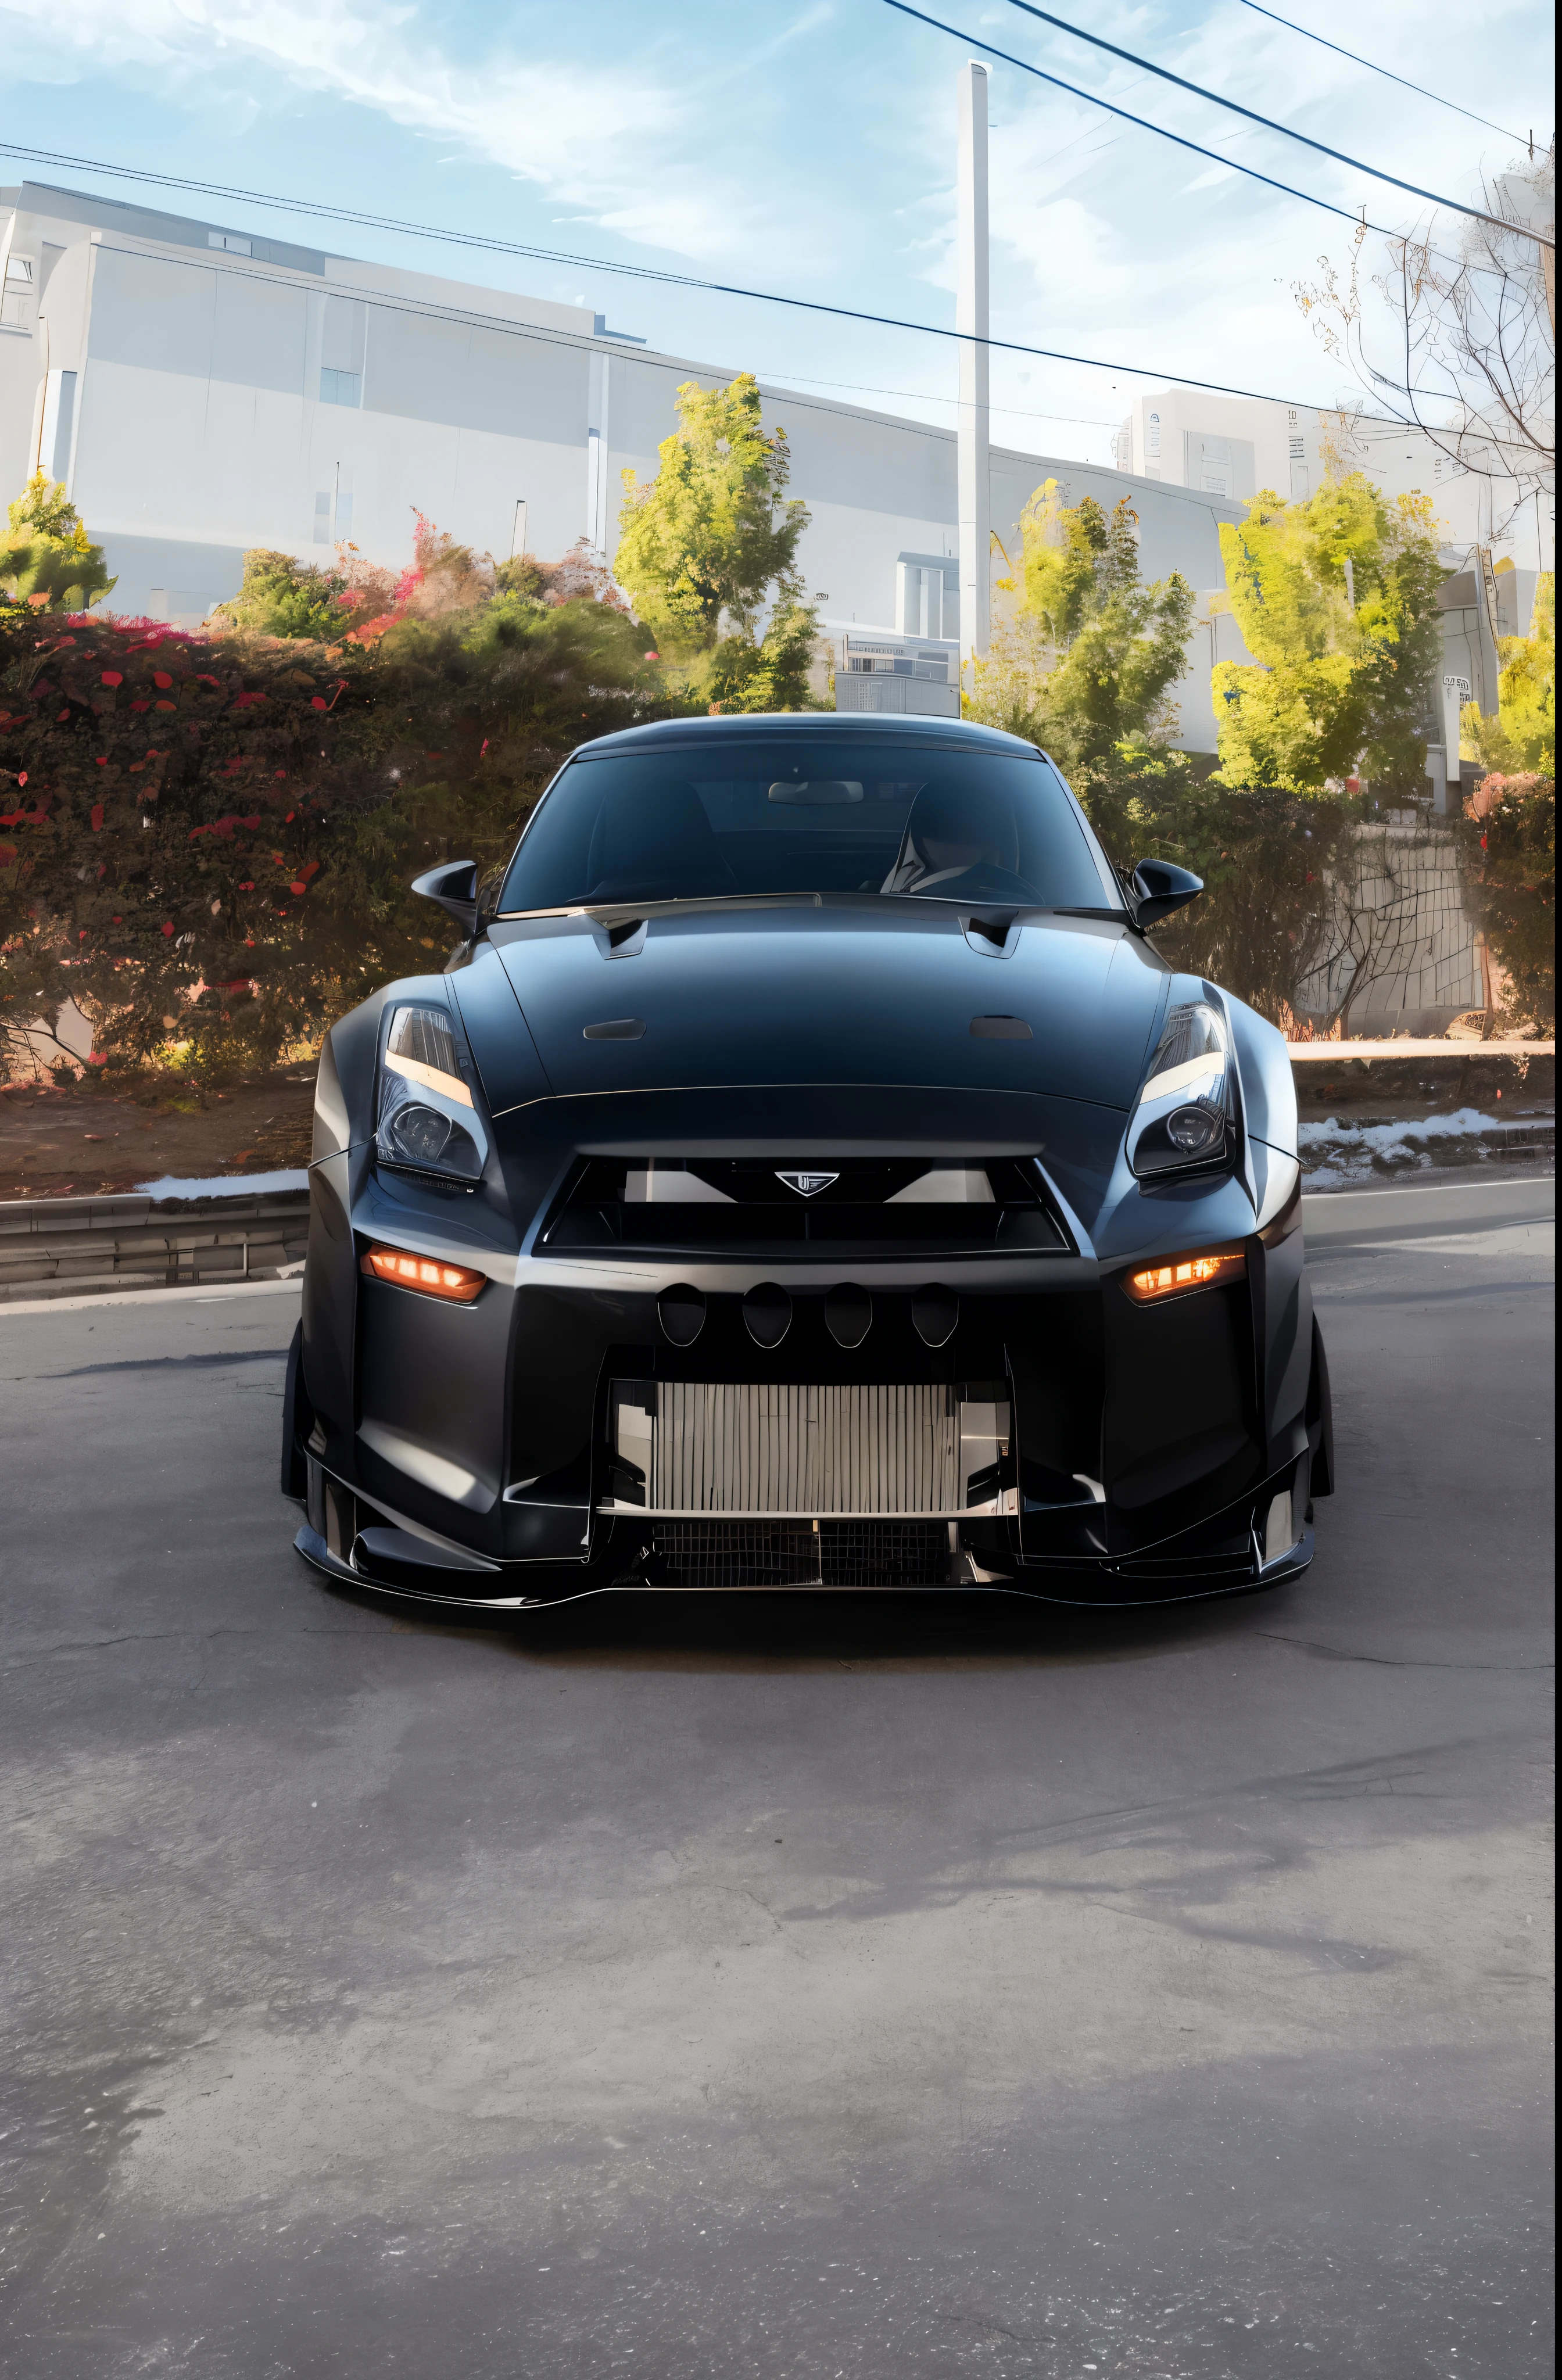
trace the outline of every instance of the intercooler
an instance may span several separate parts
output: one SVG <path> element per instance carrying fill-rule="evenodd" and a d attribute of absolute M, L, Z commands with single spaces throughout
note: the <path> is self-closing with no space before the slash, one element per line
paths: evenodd
<path fill-rule="evenodd" d="M 609 1509 L 676 1516 L 722 1514 L 736 1517 L 913 1516 L 926 1518 L 1013 1509 L 1008 1487 L 1009 1413 L 1005 1385 L 699 1383 L 660 1380 L 613 1384 Z"/>

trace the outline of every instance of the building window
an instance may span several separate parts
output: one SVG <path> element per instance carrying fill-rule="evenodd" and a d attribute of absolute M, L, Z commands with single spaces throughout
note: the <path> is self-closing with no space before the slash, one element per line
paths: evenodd
<path fill-rule="evenodd" d="M 332 492 L 328 490 L 316 491 L 314 502 L 313 542 L 327 544 L 331 542 Z"/>
<path fill-rule="evenodd" d="M 362 376 L 360 372 L 323 368 L 321 373 L 321 402 L 357 408 L 361 405 Z"/>
<path fill-rule="evenodd" d="M 13 253 L 6 261 L 3 291 L 0 295 L 0 322 L 13 329 L 31 329 L 35 285 L 33 258 Z"/>
<path fill-rule="evenodd" d="M 1151 455 L 1158 456 L 1161 452 L 1161 419 L 1158 412 L 1152 412 L 1148 419 L 1147 451 Z"/>
<path fill-rule="evenodd" d="M 248 257 L 252 255 L 252 244 L 250 237 L 231 233 L 208 231 L 208 245 L 211 249 Z"/>

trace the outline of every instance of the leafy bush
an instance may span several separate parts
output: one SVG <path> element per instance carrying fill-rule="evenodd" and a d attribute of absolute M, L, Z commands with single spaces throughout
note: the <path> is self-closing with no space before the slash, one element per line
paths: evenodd
<path fill-rule="evenodd" d="M 1466 803 L 1460 835 L 1478 914 L 1493 953 L 1507 976 L 1518 1018 L 1550 1026 L 1555 1022 L 1555 779 L 1531 773 L 1505 776 L 1493 773 Z"/>
<path fill-rule="evenodd" d="M 11 1033 L 73 996 L 92 1023 L 97 1051 L 107 1063 L 141 1063 L 177 1049 L 182 1065 L 217 1071 L 257 1066 L 317 1039 L 325 1024 L 379 982 L 429 964 L 449 941 L 434 912 L 408 892 L 410 876 L 449 856 L 501 860 L 541 790 L 571 747 L 670 708 L 659 674 L 643 661 L 643 635 L 625 614 L 586 600 L 551 607 L 502 597 L 471 613 L 397 620 L 372 643 L 316 643 L 242 633 L 194 637 L 152 623 L 79 617 L 43 621 L 14 606 L 0 623 L 0 1017 Z"/>

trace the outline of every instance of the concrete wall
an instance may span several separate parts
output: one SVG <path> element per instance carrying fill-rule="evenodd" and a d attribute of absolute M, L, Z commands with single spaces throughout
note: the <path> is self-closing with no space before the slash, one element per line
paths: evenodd
<path fill-rule="evenodd" d="M 1331 908 L 1316 965 L 1299 985 L 1298 1013 L 1321 1021 L 1348 998 L 1347 1032 L 1361 1036 L 1441 1033 L 1459 1014 L 1483 1005 L 1480 954 L 1452 834 L 1408 820 L 1360 827 L 1350 840 L 1345 863 L 1333 876 Z"/>

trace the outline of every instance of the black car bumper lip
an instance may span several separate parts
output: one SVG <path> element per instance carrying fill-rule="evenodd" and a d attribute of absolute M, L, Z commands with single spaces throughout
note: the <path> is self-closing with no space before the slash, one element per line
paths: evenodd
<path fill-rule="evenodd" d="M 1281 1584 L 1304 1572 L 1312 1560 L 1315 1536 L 1308 1524 L 1287 1548 L 1265 1560 L 1258 1518 L 1275 1481 L 1241 1500 L 1248 1510 L 1248 1549 L 1199 1548 L 1162 1555 L 1021 1560 L 993 1546 L 962 1541 L 970 1533 L 944 1524 L 703 1523 L 685 1531 L 689 1542 L 670 1541 L 667 1524 L 619 1522 L 599 1558 L 568 1568 L 478 1560 L 382 1522 L 374 1505 L 360 1504 L 355 1492 L 311 1463 L 311 1521 L 297 1532 L 295 1549 L 323 1575 L 362 1591 L 447 1609 L 495 1612 L 537 1610 L 611 1593 L 822 1595 L 997 1594 L 1073 1608 L 1129 1609 L 1248 1592 Z M 931 1560 L 918 1535 L 947 1543 L 947 1555 Z M 1279 1476 L 1294 1481 L 1294 1464 Z"/>

